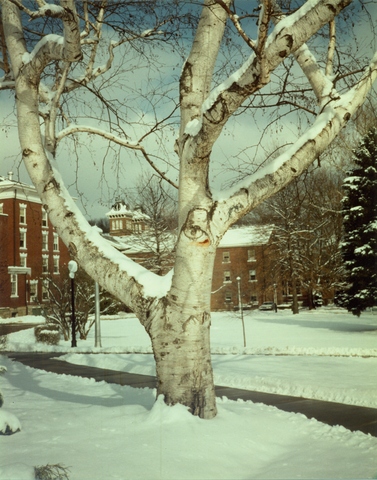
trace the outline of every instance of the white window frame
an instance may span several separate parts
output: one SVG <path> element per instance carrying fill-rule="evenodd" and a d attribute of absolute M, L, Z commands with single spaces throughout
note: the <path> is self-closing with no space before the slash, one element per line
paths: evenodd
<path fill-rule="evenodd" d="M 229 291 L 225 292 L 224 301 L 224 303 L 229 304 L 233 303 L 232 300 L 232 292 L 227 292 Z"/>
<path fill-rule="evenodd" d="M 53 274 L 59 274 L 60 272 L 59 268 L 59 264 L 60 256 L 58 255 L 54 255 L 53 258 Z"/>
<path fill-rule="evenodd" d="M 38 303 L 38 280 L 30 280 L 29 283 L 30 291 L 29 289 L 30 298 L 30 302 L 34 303 Z"/>
<path fill-rule="evenodd" d="M 222 263 L 230 263 L 230 252 L 228 251 L 223 251 L 222 256 Z"/>
<path fill-rule="evenodd" d="M 23 225 L 24 225 L 28 222 L 26 222 L 26 218 L 27 204 L 21 204 L 23 203 L 19 204 L 19 223 Z"/>
<path fill-rule="evenodd" d="M 223 283 L 231 283 L 231 272 L 227 270 L 223 272 Z"/>
<path fill-rule="evenodd" d="M 49 299 L 48 281 L 49 280 L 45 279 L 42 282 L 42 301 L 48 301 Z"/>
<path fill-rule="evenodd" d="M 4 204 L 2 203 L 0 203 L 0 214 L 3 214 L 4 212 L 3 208 Z"/>
<path fill-rule="evenodd" d="M 54 232 L 53 235 L 53 250 L 55 251 L 59 251 L 59 238 L 58 234 Z"/>
<path fill-rule="evenodd" d="M 251 262 L 256 261 L 256 253 L 255 249 L 251 248 L 250 249 L 249 248 L 247 252 L 248 258 L 248 260 L 246 261 Z"/>
<path fill-rule="evenodd" d="M 11 289 L 11 298 L 18 298 L 18 275 L 13 273 L 11 275 L 10 273 Z"/>
<path fill-rule="evenodd" d="M 48 228 L 48 215 L 45 209 L 42 206 L 42 227 L 44 228 Z"/>
<path fill-rule="evenodd" d="M 20 249 L 27 249 L 27 229 L 25 228 L 20 228 Z"/>
<path fill-rule="evenodd" d="M 27 253 L 20 253 L 20 266 L 23 267 L 27 267 Z"/>
<path fill-rule="evenodd" d="M 49 263 L 48 265 L 49 256 L 47 255 L 42 255 L 42 273 L 45 274 L 49 273 Z"/>
<path fill-rule="evenodd" d="M 254 269 L 250 269 L 249 272 L 249 282 L 255 282 L 257 280 L 256 277 L 256 270 Z"/>
<path fill-rule="evenodd" d="M 42 250 L 44 251 L 48 251 L 48 231 L 42 231 Z"/>

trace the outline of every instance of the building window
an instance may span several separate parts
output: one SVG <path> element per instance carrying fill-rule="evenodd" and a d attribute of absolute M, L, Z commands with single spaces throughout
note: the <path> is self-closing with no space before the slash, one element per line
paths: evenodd
<path fill-rule="evenodd" d="M 48 250 L 48 232 L 44 232 L 43 230 L 42 235 L 42 250 Z"/>
<path fill-rule="evenodd" d="M 38 303 L 38 280 L 30 280 L 30 291 L 29 289 L 30 295 L 30 301 L 33 303 Z"/>
<path fill-rule="evenodd" d="M 48 215 L 45 209 L 42 206 L 42 227 L 48 227 Z"/>
<path fill-rule="evenodd" d="M 248 262 L 253 261 L 255 261 L 256 257 L 255 256 L 255 249 L 249 249 L 247 253 L 248 253 Z"/>
<path fill-rule="evenodd" d="M 258 303 L 257 296 L 255 295 L 251 295 L 250 298 L 250 303 L 254 305 L 257 305 Z"/>
<path fill-rule="evenodd" d="M 0 203 L 0 214 L 3 214 L 4 213 L 3 208 L 3 203 Z"/>
<path fill-rule="evenodd" d="M 113 220 L 113 230 L 122 230 L 123 228 L 123 219 L 116 219 L 118 220 Z"/>
<path fill-rule="evenodd" d="M 26 224 L 26 204 L 20 204 L 20 215 L 19 220 L 20 224 Z"/>
<path fill-rule="evenodd" d="M 59 256 L 54 256 L 53 259 L 53 273 L 55 274 L 59 274 Z"/>
<path fill-rule="evenodd" d="M 42 273 L 48 273 L 49 269 L 48 271 L 48 255 L 43 255 L 42 258 Z"/>
<path fill-rule="evenodd" d="M 47 301 L 49 298 L 48 280 L 44 280 L 42 286 L 42 299 L 43 301 Z"/>
<path fill-rule="evenodd" d="M 21 253 L 20 256 L 20 266 L 23 267 L 27 267 L 27 254 L 23 253 Z"/>
<path fill-rule="evenodd" d="M 22 249 L 26 249 L 26 234 L 27 230 L 22 228 L 20 230 L 20 248 Z"/>
<path fill-rule="evenodd" d="M 232 293 L 230 292 L 226 292 L 225 295 L 225 303 L 232 303 Z"/>
<path fill-rule="evenodd" d="M 224 271 L 224 282 L 231 282 L 231 280 L 230 271 Z"/>
<path fill-rule="evenodd" d="M 255 281 L 256 279 L 256 271 L 254 270 L 249 270 L 249 281 Z"/>
<path fill-rule="evenodd" d="M 18 278 L 17 274 L 11 274 L 11 297 L 18 297 Z"/>
<path fill-rule="evenodd" d="M 59 251 L 59 237 L 57 233 L 54 233 L 53 236 L 53 250 L 55 251 Z"/>
<path fill-rule="evenodd" d="M 223 263 L 230 263 L 230 254 L 227 250 L 227 252 L 223 252 Z"/>

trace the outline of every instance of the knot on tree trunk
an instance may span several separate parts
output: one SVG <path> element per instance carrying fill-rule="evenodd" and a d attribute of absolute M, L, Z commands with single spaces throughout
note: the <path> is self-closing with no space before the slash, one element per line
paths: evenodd
<path fill-rule="evenodd" d="M 189 213 L 186 221 L 182 229 L 182 230 L 186 237 L 190 240 L 197 246 L 203 247 L 207 247 L 211 245 L 211 241 L 208 234 L 209 230 L 209 225 L 208 214 L 207 210 L 202 208 L 198 208 L 193 210 Z"/>

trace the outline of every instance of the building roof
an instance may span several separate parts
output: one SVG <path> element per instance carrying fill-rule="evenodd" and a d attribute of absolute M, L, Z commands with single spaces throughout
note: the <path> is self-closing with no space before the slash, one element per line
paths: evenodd
<path fill-rule="evenodd" d="M 136 208 L 132 211 L 126 203 L 119 201 L 113 205 L 111 210 L 105 215 L 110 218 L 115 217 L 127 217 L 133 220 L 149 220 L 150 218 L 148 215 L 144 214 L 140 208 Z"/>
<path fill-rule="evenodd" d="M 227 248 L 234 247 L 253 246 L 264 245 L 268 243 L 273 231 L 274 225 L 267 225 L 265 226 L 249 226 L 235 227 L 228 230 L 223 237 L 219 244 L 219 248 Z"/>
<path fill-rule="evenodd" d="M 149 253 L 156 250 L 157 248 L 154 237 L 147 231 L 138 234 L 119 236 L 113 236 L 109 234 L 102 234 L 102 236 L 112 244 L 112 246 L 116 248 L 123 253 L 129 255 L 141 253 Z M 166 232 L 160 240 L 164 244 L 159 246 L 163 248 L 163 249 L 173 251 L 175 245 L 176 237 L 174 233 Z"/>
<path fill-rule="evenodd" d="M 17 192 L 17 197 L 19 200 L 30 201 L 36 203 L 42 203 L 38 195 L 34 186 L 14 180 L 12 172 L 8 172 L 8 177 L 0 176 L 0 199 L 15 198 L 15 192 Z"/>

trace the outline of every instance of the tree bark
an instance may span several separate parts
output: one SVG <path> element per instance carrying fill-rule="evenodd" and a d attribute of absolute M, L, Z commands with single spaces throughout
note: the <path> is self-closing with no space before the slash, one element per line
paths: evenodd
<path fill-rule="evenodd" d="M 206 242 L 202 244 L 194 239 L 189 239 L 183 231 L 177 247 L 177 261 L 171 289 L 168 295 L 160 301 L 158 307 L 151 312 L 150 322 L 146 327 L 151 339 L 156 365 L 158 382 L 157 393 L 164 395 L 166 403 L 170 405 L 180 403 L 188 406 L 191 413 L 205 419 L 213 418 L 216 414 L 216 407 L 214 386 L 210 352 L 210 304 L 213 267 L 216 250 L 216 246 Z"/>

